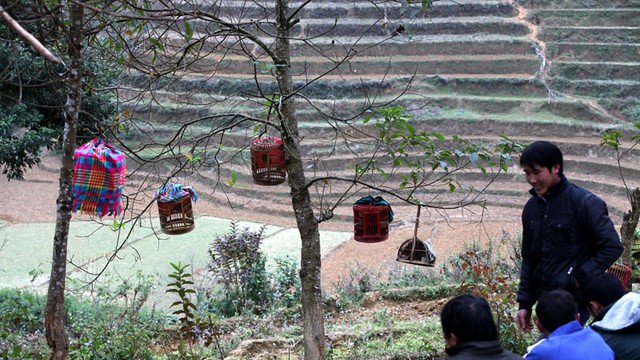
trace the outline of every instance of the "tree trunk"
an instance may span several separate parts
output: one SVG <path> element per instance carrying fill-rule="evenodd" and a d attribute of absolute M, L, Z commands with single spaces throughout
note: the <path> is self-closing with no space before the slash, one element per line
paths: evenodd
<path fill-rule="evenodd" d="M 622 244 L 624 249 L 621 256 L 623 264 L 633 267 L 632 248 L 636 237 L 635 232 L 636 227 L 637 227 L 640 215 L 640 188 L 636 188 L 630 195 L 631 210 L 623 215 L 623 222 L 620 229 Z M 631 290 L 632 282 L 630 281 L 627 286 L 628 290 Z"/>
<path fill-rule="evenodd" d="M 70 30 L 69 55 L 71 61 L 67 83 L 67 102 L 65 106 L 65 125 L 63 141 L 63 152 L 59 184 L 59 194 L 57 200 L 57 213 L 52 260 L 52 264 L 45 311 L 45 324 L 46 338 L 49 349 L 48 360 L 62 360 L 68 358 L 69 350 L 69 342 L 64 323 L 64 298 L 66 279 L 67 248 L 73 196 L 73 157 L 76 146 L 76 133 L 81 99 L 82 75 L 82 37 L 83 7 L 70 2 L 70 15 L 71 23 Z"/>
<path fill-rule="evenodd" d="M 276 47 L 275 72 L 281 96 L 278 110 L 283 132 L 282 137 L 285 150 L 285 160 L 291 192 L 292 205 L 302 242 L 300 275 L 302 287 L 303 329 L 303 342 L 305 353 L 304 359 L 324 359 L 325 341 L 324 318 L 321 288 L 321 276 L 320 237 L 318 224 L 315 218 L 306 181 L 299 148 L 299 134 L 294 101 L 292 97 L 293 85 L 290 70 L 290 25 L 287 20 L 288 16 L 289 5 L 287 0 L 277 0 L 276 5 L 276 26 L 277 30 Z"/>

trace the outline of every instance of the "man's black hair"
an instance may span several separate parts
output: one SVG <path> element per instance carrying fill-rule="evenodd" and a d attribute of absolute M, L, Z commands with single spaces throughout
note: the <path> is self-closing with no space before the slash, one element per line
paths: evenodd
<path fill-rule="evenodd" d="M 458 342 L 485 341 L 495 341 L 499 339 L 497 329 L 491 311 L 490 307 L 487 301 L 479 297 L 471 295 L 461 295 L 452 299 L 446 303 L 441 312 L 441 324 L 445 335 L 448 339 L 452 333 L 456 335 Z"/>
<path fill-rule="evenodd" d="M 528 165 L 530 167 L 534 167 L 536 164 L 540 166 L 545 167 L 551 171 L 552 167 L 555 165 L 559 165 L 559 175 L 563 176 L 563 155 L 559 148 L 553 143 L 546 141 L 536 141 L 527 146 L 520 156 L 520 166 Z"/>
<path fill-rule="evenodd" d="M 610 304 L 620 299 L 626 292 L 622 285 L 622 282 L 613 274 L 606 271 L 594 276 L 586 283 L 582 289 L 582 297 L 585 302 L 596 301 L 605 307 Z"/>
<path fill-rule="evenodd" d="M 549 291 L 543 294 L 538 301 L 536 308 L 536 315 L 538 319 L 547 331 L 552 332 L 558 328 L 572 321 L 576 320 L 577 309 L 577 305 L 572 295 L 565 290 L 558 289 Z"/>

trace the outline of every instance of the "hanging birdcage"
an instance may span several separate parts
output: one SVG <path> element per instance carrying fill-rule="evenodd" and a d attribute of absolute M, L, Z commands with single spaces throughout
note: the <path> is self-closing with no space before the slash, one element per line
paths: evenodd
<path fill-rule="evenodd" d="M 630 267 L 624 264 L 618 263 L 613 263 L 606 271 L 613 274 L 621 281 L 623 287 L 626 288 L 627 285 L 632 273 L 632 271 Z"/>
<path fill-rule="evenodd" d="M 417 214 L 415 224 L 414 234 L 413 238 L 407 240 L 402 243 L 398 250 L 396 261 L 416 265 L 432 267 L 435 266 L 436 257 L 435 252 L 431 244 L 427 241 L 420 240 L 417 236 L 419 225 L 420 211 L 421 207 L 418 206 Z"/>
<path fill-rule="evenodd" d="M 122 211 L 121 199 L 126 171 L 126 161 L 124 153 L 100 139 L 96 138 L 76 148 L 74 155 L 73 196 L 72 212 L 79 210 L 83 213 L 87 213 L 101 217 L 107 215 L 119 215 Z"/>
<path fill-rule="evenodd" d="M 388 239 L 389 233 L 389 224 L 393 219 L 393 213 L 389 204 L 380 197 L 374 197 L 368 196 L 360 199 L 353 205 L 354 221 L 354 240 L 359 242 L 372 243 L 384 241 Z"/>
<path fill-rule="evenodd" d="M 266 136 L 252 141 L 250 146 L 251 154 L 252 175 L 254 183 L 264 185 L 276 185 L 284 182 L 286 177 L 286 170 L 284 158 L 284 148 L 282 140 L 278 138 L 270 136 Z"/>
<path fill-rule="evenodd" d="M 195 226 L 195 221 L 193 213 L 192 200 L 197 201 L 197 196 L 192 187 L 184 187 L 179 184 L 172 184 L 170 183 L 157 191 L 156 195 L 161 231 L 166 234 L 173 235 L 184 234 L 193 230 Z"/>

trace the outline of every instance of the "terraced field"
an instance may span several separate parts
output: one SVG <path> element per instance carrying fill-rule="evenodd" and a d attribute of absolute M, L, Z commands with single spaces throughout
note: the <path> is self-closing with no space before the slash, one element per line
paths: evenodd
<path fill-rule="evenodd" d="M 629 207 L 614 152 L 599 146 L 602 131 L 619 128 L 628 140 L 640 115 L 640 1 L 538 0 L 435 1 L 433 7 L 410 18 L 401 14 L 401 6 L 375 6 L 367 1 L 333 1 L 312 2 L 299 15 L 292 44 L 294 80 L 301 94 L 297 110 L 308 179 L 318 175 L 353 176 L 354 167 L 372 148 L 365 135 L 371 130 L 354 114 L 374 100 L 402 104 L 410 113 L 416 129 L 461 136 L 487 143 L 496 142 L 501 134 L 524 143 L 544 138 L 558 143 L 566 155 L 565 169 L 570 179 L 602 196 L 608 203 L 615 223 L 620 223 L 622 215 Z M 259 48 L 253 49 L 254 62 L 239 54 L 241 50 L 230 43 L 225 51 L 193 65 L 162 86 L 148 82 L 146 76 L 132 71 L 125 79 L 130 89 L 121 92 L 123 100 L 129 100 L 141 131 L 131 133 L 129 141 L 143 141 L 142 131 L 152 130 L 152 137 L 160 144 L 185 122 L 208 116 L 228 117 L 239 111 L 261 117 L 266 108 L 257 94 L 257 83 L 266 95 L 274 90 L 273 80 L 268 76 L 269 64 Z M 223 151 L 210 145 L 205 155 L 216 151 L 219 160 L 180 180 L 196 185 L 203 197 L 221 206 L 209 210 L 228 217 L 232 207 L 233 216 L 244 219 L 265 219 L 285 225 L 294 225 L 287 184 L 266 187 L 252 184 L 248 143 L 257 136 L 250 127 L 237 127 L 210 141 L 224 143 Z M 445 219 L 454 226 L 484 219 L 487 223 L 509 223 L 508 230 L 515 230 L 520 210 L 527 198 L 527 186 L 516 164 L 506 174 L 500 175 L 482 195 L 488 205 L 487 211 L 438 213 L 433 211 L 422 219 L 433 236 L 435 226 Z M 322 226 L 344 230 L 352 229 L 351 203 L 366 193 L 360 192 L 340 201 L 333 219 Z M 220 14 L 242 14 L 249 20 L 266 10 L 241 1 L 227 1 Z M 634 188 L 640 175 L 637 165 L 640 153 L 631 150 L 621 162 L 625 180 Z M 415 207 L 393 203 L 403 238 L 412 232 Z M 319 190 L 317 202 L 336 202 L 346 184 L 337 183 Z M 221 123 L 217 118 L 194 125 L 187 135 L 197 139 Z M 482 187 L 487 178 L 475 172 L 459 175 L 458 180 L 468 186 Z M 437 242 L 463 241 L 452 232 L 440 231 Z M 155 87 L 152 101 L 138 102 L 147 87 Z M 231 178 L 232 171 L 238 173 L 237 186 L 229 187 L 219 184 Z M 337 256 L 343 258 L 356 246 L 346 244 Z M 433 189 L 434 198 L 446 196 L 445 190 Z M 172 167 L 158 164 L 156 168 L 168 174 Z"/>

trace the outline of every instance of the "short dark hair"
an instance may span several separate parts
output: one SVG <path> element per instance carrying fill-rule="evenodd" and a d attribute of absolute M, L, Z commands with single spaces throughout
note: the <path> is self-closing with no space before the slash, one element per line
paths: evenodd
<path fill-rule="evenodd" d="M 444 306 L 441 312 L 441 324 L 445 337 L 449 338 L 451 334 L 455 334 L 459 342 L 484 341 L 495 341 L 499 339 L 497 328 L 492 315 L 490 307 L 487 301 L 479 297 L 465 294 L 456 297 L 448 301 Z"/>
<path fill-rule="evenodd" d="M 596 301 L 603 306 L 606 306 L 618 300 L 625 295 L 626 291 L 623 287 L 621 282 L 618 277 L 611 273 L 604 271 L 592 277 L 582 288 L 582 297 L 585 302 Z"/>
<path fill-rule="evenodd" d="M 558 328 L 572 321 L 576 320 L 577 308 L 576 302 L 571 294 L 565 290 L 561 289 L 556 289 L 544 293 L 540 298 L 536 306 L 536 315 L 538 319 L 547 331 L 552 332 Z"/>
<path fill-rule="evenodd" d="M 527 146 L 522 153 L 520 159 L 520 165 L 523 166 L 527 165 L 533 168 L 536 164 L 551 170 L 554 165 L 559 165 L 559 175 L 563 176 L 563 156 L 561 150 L 553 143 L 546 141 L 535 141 Z"/>

